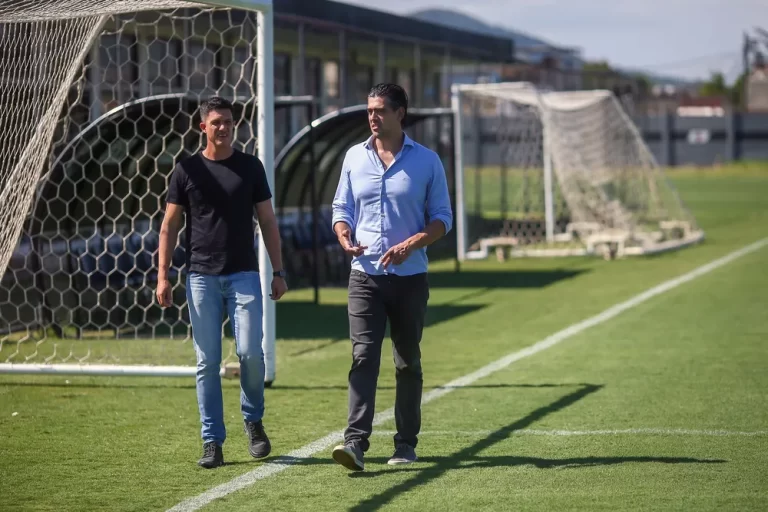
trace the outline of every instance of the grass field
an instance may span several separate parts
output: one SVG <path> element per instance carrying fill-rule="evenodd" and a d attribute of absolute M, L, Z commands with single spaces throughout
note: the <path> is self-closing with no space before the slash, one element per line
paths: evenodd
<path fill-rule="evenodd" d="M 332 462 L 329 446 L 296 461 L 283 456 L 344 427 L 347 401 L 346 378 L 351 358 L 347 335 L 345 290 L 323 290 L 321 306 L 311 305 L 309 292 L 297 291 L 278 306 L 278 374 L 274 387 L 268 390 L 265 425 L 273 444 L 273 455 L 265 463 L 249 459 L 238 409 L 238 382 L 224 381 L 228 439 L 223 450 L 229 465 L 210 472 L 195 466 L 200 453 L 198 416 L 193 379 L 0 376 L 0 434 L 3 440 L 0 484 L 1 510 L 164 510 L 250 472 L 288 461 L 292 466 L 209 503 L 204 510 L 575 510 L 768 510 L 768 276 L 765 246 L 531 355 L 425 403 L 417 464 L 395 468 L 387 466 L 394 421 L 378 424 L 364 473 L 350 474 Z M 432 266 L 430 310 L 422 348 L 427 393 L 676 277 L 768 236 L 768 166 L 717 170 L 682 170 L 672 174 L 675 184 L 707 235 L 700 246 L 659 256 L 610 262 L 588 258 L 470 262 L 456 275 L 446 263 Z M 394 398 L 394 375 L 391 357 L 383 356 L 376 411 L 390 409 Z"/>

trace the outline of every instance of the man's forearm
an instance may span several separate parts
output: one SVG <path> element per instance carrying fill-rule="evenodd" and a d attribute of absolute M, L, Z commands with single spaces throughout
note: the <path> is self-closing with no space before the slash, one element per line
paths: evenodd
<path fill-rule="evenodd" d="M 272 266 L 274 271 L 283 270 L 280 234 L 276 222 L 269 222 L 265 224 L 263 222 L 260 227 L 266 249 Z"/>
<path fill-rule="evenodd" d="M 351 237 L 351 227 L 344 221 L 337 221 L 334 225 L 334 231 L 336 235 L 339 242 L 343 236 L 345 232 Z"/>
<path fill-rule="evenodd" d="M 434 220 L 427 225 L 424 230 L 414 235 L 407 240 L 412 249 L 420 249 L 430 245 L 445 235 L 445 226 L 443 222 L 439 220 Z"/>
<path fill-rule="evenodd" d="M 178 228 L 169 224 L 163 224 L 160 231 L 158 254 L 158 280 L 166 280 L 168 277 L 168 272 L 172 259 L 178 234 Z"/>

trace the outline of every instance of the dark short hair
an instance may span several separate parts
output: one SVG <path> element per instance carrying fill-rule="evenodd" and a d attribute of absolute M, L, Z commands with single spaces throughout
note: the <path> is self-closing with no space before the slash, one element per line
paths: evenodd
<path fill-rule="evenodd" d="M 219 96 L 212 96 L 206 100 L 201 103 L 200 108 L 200 116 L 202 121 L 207 117 L 209 113 L 215 110 L 229 110 L 231 113 L 233 109 L 231 102 Z"/>
<path fill-rule="evenodd" d="M 381 83 L 374 86 L 370 91 L 368 97 L 373 98 L 380 97 L 385 99 L 385 101 L 392 110 L 396 110 L 402 107 L 404 110 L 404 115 L 403 122 L 407 116 L 408 102 L 408 97 L 406 91 L 399 85 L 391 83 Z"/>

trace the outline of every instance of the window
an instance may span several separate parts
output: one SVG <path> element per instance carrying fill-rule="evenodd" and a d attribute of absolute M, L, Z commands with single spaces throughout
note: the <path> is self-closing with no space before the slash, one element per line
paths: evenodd
<path fill-rule="evenodd" d="M 317 97 L 321 97 L 321 62 L 319 58 L 305 58 L 305 74 L 304 78 L 305 88 L 305 93 Z"/>
<path fill-rule="evenodd" d="M 352 76 L 353 82 L 352 86 L 353 88 L 355 101 L 360 101 L 365 102 L 370 89 L 373 85 L 374 75 L 374 71 L 373 67 L 360 65 L 357 65 Z"/>
<path fill-rule="evenodd" d="M 325 89 L 328 97 L 333 98 L 339 98 L 339 66 L 337 61 L 326 61 L 323 66 L 323 74 Z"/>
<path fill-rule="evenodd" d="M 275 54 L 274 63 L 274 71 L 275 93 L 277 95 L 291 95 L 291 62 L 290 55 L 279 53 Z"/>
<path fill-rule="evenodd" d="M 398 79 L 398 73 L 397 68 L 392 67 L 388 68 L 387 67 L 386 77 L 386 81 L 390 83 L 397 83 Z"/>
<path fill-rule="evenodd" d="M 406 92 L 409 97 L 414 97 L 413 90 L 413 82 L 414 74 L 413 70 L 407 70 L 399 69 L 397 73 L 396 83 L 402 87 Z"/>

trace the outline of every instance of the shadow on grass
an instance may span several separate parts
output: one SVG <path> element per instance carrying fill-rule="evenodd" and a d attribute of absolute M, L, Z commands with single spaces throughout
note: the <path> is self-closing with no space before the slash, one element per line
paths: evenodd
<path fill-rule="evenodd" d="M 387 504 L 395 498 L 440 477 L 448 471 L 455 469 L 499 467 L 522 465 L 533 465 L 540 468 L 567 468 L 618 464 L 636 462 L 677 463 L 721 463 L 725 460 L 707 460 L 679 457 L 630 456 L 624 457 L 589 457 L 557 459 L 511 456 L 484 457 L 477 455 L 497 443 L 509 437 L 514 431 L 526 428 L 547 416 L 562 410 L 600 390 L 603 386 L 588 384 L 584 384 L 577 390 L 562 397 L 554 402 L 533 411 L 528 415 L 501 428 L 485 438 L 447 457 L 428 457 L 421 459 L 422 462 L 433 463 L 431 467 L 421 469 L 410 467 L 403 470 L 413 472 L 414 476 L 403 482 L 350 508 L 351 511 L 374 510 Z M 387 471 L 350 473 L 350 478 L 370 478 Z M 384 463 L 386 459 L 371 459 L 372 462 Z"/>
<path fill-rule="evenodd" d="M 603 457 L 582 457 L 558 459 L 550 459 L 534 457 L 504 456 L 493 457 L 471 457 L 451 464 L 450 470 L 521 466 L 530 465 L 541 469 L 568 468 L 614 465 L 628 463 L 703 464 L 726 463 L 721 459 L 700 459 L 685 457 L 641 456 Z M 425 475 L 415 477 L 409 488 L 415 487 L 440 476 L 444 471 L 443 467 L 450 458 L 440 457 L 420 457 L 418 462 L 435 464 L 431 468 L 417 468 L 409 467 L 393 469 L 397 471 L 422 473 Z M 370 499 L 351 510 L 370 510 L 372 506 L 384 505 L 393 497 L 388 490 L 380 495 Z M 369 471 L 349 474 L 353 478 L 370 478 L 394 471 L 390 470 Z M 387 458 L 369 458 L 366 462 L 386 464 Z"/>
<path fill-rule="evenodd" d="M 554 270 L 531 270 L 487 271 L 465 270 L 458 272 L 435 272 L 429 274 L 429 284 L 431 288 L 515 288 L 520 289 L 543 288 L 564 280 L 573 278 L 587 271 L 586 269 L 558 269 Z"/>
<path fill-rule="evenodd" d="M 280 304 L 277 313 L 277 331 L 280 335 L 280 343 L 293 340 L 329 340 L 319 345 L 291 352 L 290 356 L 300 356 L 319 351 L 341 342 L 347 342 L 349 338 L 349 328 L 347 308 L 346 304 L 322 304 L 318 305 L 308 302 L 287 302 Z M 461 305 L 454 301 L 451 303 L 430 305 L 425 316 L 425 328 L 472 313 L 486 307 L 482 305 Z M 389 337 L 389 327 L 387 327 L 386 337 Z"/>
<path fill-rule="evenodd" d="M 323 346 L 349 339 L 349 330 L 347 304 L 316 304 L 309 302 L 288 302 L 278 304 L 276 316 L 277 330 L 281 342 L 295 339 L 306 340 L 311 339 L 332 340 Z M 479 310 L 483 305 L 435 304 L 428 307 L 425 322 L 426 328 Z"/>

